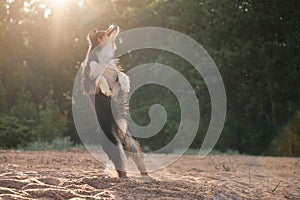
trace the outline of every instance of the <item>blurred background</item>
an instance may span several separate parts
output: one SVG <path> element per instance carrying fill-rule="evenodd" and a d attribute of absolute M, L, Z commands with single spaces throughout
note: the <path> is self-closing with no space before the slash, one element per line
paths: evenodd
<path fill-rule="evenodd" d="M 116 23 L 121 27 L 121 31 L 139 27 L 152 26 L 170 28 L 188 35 L 201 44 L 209 53 L 217 65 L 223 78 L 227 95 L 227 115 L 224 128 L 215 150 L 221 152 L 260 155 L 285 156 L 300 156 L 300 0 L 271 0 L 267 1 L 247 0 L 119 0 L 0 0 L 0 149 L 24 149 L 63 148 L 80 145 L 72 117 L 72 92 L 74 79 L 87 50 L 86 34 L 94 27 L 106 28 L 112 23 Z M 146 151 L 154 150 L 168 143 L 176 134 L 180 120 L 180 107 L 174 95 L 164 87 L 156 85 L 148 85 L 137 90 L 130 102 L 132 118 L 140 125 L 147 125 L 150 121 L 148 114 L 149 107 L 156 103 L 163 104 L 168 114 L 168 119 L 160 133 L 150 138 L 140 140 Z M 197 136 L 190 148 L 195 149 L 200 148 L 210 120 L 210 97 L 204 81 L 192 66 L 180 57 L 164 51 L 149 49 L 131 52 L 121 57 L 121 63 L 126 70 L 143 63 L 156 62 L 171 66 L 187 78 L 197 94 L 201 115 L 200 125 Z"/>

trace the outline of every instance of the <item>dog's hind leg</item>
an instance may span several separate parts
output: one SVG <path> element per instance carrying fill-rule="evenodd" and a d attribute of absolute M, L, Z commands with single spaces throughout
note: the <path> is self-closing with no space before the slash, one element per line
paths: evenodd
<path fill-rule="evenodd" d="M 121 143 L 118 137 L 117 139 L 113 134 L 114 130 L 111 130 L 111 137 L 105 137 L 109 135 L 102 135 L 101 140 L 101 144 L 103 148 L 103 149 L 108 156 L 110 160 L 114 163 L 115 169 L 117 172 L 119 177 L 122 178 L 127 178 L 127 176 L 125 168 L 125 154 Z M 105 131 L 110 131 L 108 130 L 104 130 L 108 128 L 104 127 L 103 127 L 101 128 Z"/>
<path fill-rule="evenodd" d="M 136 165 L 138 169 L 142 175 L 148 175 L 144 162 L 144 157 L 139 144 L 130 134 L 129 132 L 125 133 L 120 129 L 118 129 L 118 134 L 121 139 L 121 141 L 123 145 L 127 155 L 131 157 Z"/>
<path fill-rule="evenodd" d="M 108 97 L 101 93 L 97 93 L 95 96 L 95 109 L 97 116 L 98 121 L 102 130 L 101 132 L 99 127 L 98 131 L 101 137 L 102 138 L 100 138 L 103 149 L 108 156 L 110 160 L 114 163 L 115 168 L 118 173 L 119 177 L 128 177 L 126 176 L 125 165 L 125 154 L 120 139 L 117 134 L 117 130 L 114 124 L 114 121 L 113 116 L 111 110 L 111 98 Z"/>

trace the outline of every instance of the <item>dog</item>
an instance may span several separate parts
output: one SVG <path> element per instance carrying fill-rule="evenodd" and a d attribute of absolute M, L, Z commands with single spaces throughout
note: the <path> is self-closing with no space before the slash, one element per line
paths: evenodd
<path fill-rule="evenodd" d="M 117 25 L 113 24 L 105 30 L 100 30 L 96 28 L 89 32 L 87 37 L 88 45 L 88 50 L 84 63 L 83 61 L 82 79 L 83 93 L 88 96 L 92 106 L 96 113 L 97 119 L 101 128 L 97 130 L 101 136 L 101 144 L 105 152 L 113 163 L 120 178 L 127 178 L 127 174 L 125 168 L 125 163 L 126 157 L 130 156 L 143 176 L 149 176 L 144 163 L 144 158 L 139 144 L 131 135 L 128 129 L 127 120 L 129 113 L 128 95 L 130 88 L 130 79 L 123 71 L 114 55 L 116 48 L 116 38 L 119 32 L 119 28 Z"/>

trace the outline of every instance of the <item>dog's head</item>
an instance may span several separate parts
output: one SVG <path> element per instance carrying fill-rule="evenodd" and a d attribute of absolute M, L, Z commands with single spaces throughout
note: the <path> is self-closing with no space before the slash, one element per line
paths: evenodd
<path fill-rule="evenodd" d="M 97 28 L 96 28 L 89 32 L 87 36 L 88 43 L 89 47 L 86 58 L 84 62 L 84 67 L 82 71 L 82 87 L 85 94 L 89 94 L 91 92 L 89 92 L 94 86 L 94 80 L 89 80 L 88 75 L 90 70 L 89 63 L 92 60 L 97 60 L 97 62 L 105 62 L 109 61 L 114 60 L 114 53 L 116 49 L 116 43 L 115 45 L 116 38 L 119 32 L 119 28 L 117 25 L 113 24 L 108 27 L 109 28 L 105 30 L 101 30 Z"/>
<path fill-rule="evenodd" d="M 119 28 L 117 25 L 113 24 L 112 24 L 105 30 L 100 30 L 97 28 L 93 29 L 88 35 L 88 40 L 90 44 L 91 48 L 91 50 L 97 46 L 100 45 L 102 50 L 105 50 L 113 54 L 116 49 L 116 43 L 115 45 L 116 38 L 119 32 Z"/>

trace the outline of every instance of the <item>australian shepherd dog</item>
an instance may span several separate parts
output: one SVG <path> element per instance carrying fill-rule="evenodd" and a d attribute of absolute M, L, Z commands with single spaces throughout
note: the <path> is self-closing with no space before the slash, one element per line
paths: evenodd
<path fill-rule="evenodd" d="M 146 169 L 142 152 L 139 144 L 131 135 L 128 130 L 127 123 L 129 112 L 128 95 L 130 87 L 130 82 L 129 78 L 122 70 L 114 56 L 114 53 L 116 49 L 116 38 L 119 32 L 119 27 L 116 25 L 111 25 L 107 30 L 100 30 L 96 28 L 89 32 L 87 38 L 89 47 L 85 61 L 83 63 L 82 80 L 82 84 L 84 92 L 89 98 L 92 106 L 95 110 L 99 124 L 102 127 L 98 130 L 101 136 L 101 144 L 103 149 L 113 163 L 120 178 L 127 178 L 125 167 L 126 156 L 130 156 L 137 166 L 141 174 L 148 176 Z"/>

